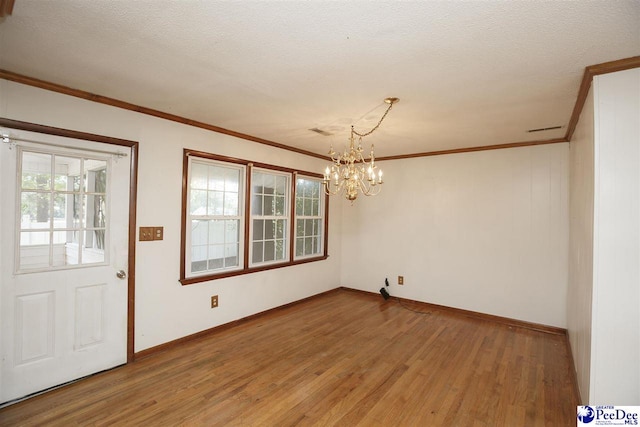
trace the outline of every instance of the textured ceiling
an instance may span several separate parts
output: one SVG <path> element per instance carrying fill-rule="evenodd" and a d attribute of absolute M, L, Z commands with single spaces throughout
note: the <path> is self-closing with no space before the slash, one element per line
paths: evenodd
<path fill-rule="evenodd" d="M 364 141 L 376 143 L 376 155 L 397 155 L 564 137 L 585 66 L 640 55 L 640 1 L 543 1 L 307 2 L 190 1 L 16 0 L 12 15 L 0 20 L 0 67 L 5 70 L 113 98 L 325 155 L 331 142 L 338 148 L 347 140 L 350 125 L 363 132 L 374 126 L 384 111 L 383 98 L 390 96 L 401 98 L 378 131 Z M 528 129 L 564 126 L 561 130 L 527 133 Z M 308 129 L 318 128 L 335 134 L 323 137 Z"/>

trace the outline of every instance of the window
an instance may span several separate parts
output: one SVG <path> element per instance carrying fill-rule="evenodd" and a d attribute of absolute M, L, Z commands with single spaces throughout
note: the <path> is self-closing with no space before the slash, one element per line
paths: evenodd
<path fill-rule="evenodd" d="M 251 217 L 252 221 L 251 236 L 251 266 L 267 263 L 287 261 L 287 241 L 289 218 L 289 198 L 290 190 L 288 174 L 253 169 L 252 173 L 251 186 Z"/>
<path fill-rule="evenodd" d="M 215 279 L 319 260 L 327 259 L 326 197 L 322 189 L 321 175 L 185 149 L 184 154 L 183 205 L 181 283 L 185 285 Z"/>
<path fill-rule="evenodd" d="M 20 177 L 18 190 L 20 199 L 16 230 L 19 235 L 19 255 L 16 268 L 19 272 L 66 268 L 91 264 L 99 264 L 107 261 L 106 247 L 107 229 L 107 179 L 108 160 L 20 149 Z"/>
<path fill-rule="evenodd" d="M 189 276 L 206 274 L 212 272 L 242 268 L 243 249 L 242 238 L 243 232 L 242 203 L 244 167 L 190 158 L 190 173 L 188 203 L 188 221 L 190 228 L 188 238 L 190 250 L 189 254 Z"/>
<path fill-rule="evenodd" d="M 321 180 L 307 177 L 297 177 L 296 182 L 295 217 L 296 223 L 295 228 L 296 232 L 295 243 L 295 259 L 321 255 L 323 248 L 323 235 L 324 197 Z"/>

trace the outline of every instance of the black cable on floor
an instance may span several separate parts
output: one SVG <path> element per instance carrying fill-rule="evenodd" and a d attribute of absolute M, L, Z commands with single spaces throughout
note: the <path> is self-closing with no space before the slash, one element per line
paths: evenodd
<path fill-rule="evenodd" d="M 405 305 L 399 297 L 396 297 L 397 301 L 398 301 L 399 305 L 407 310 L 411 311 L 418 314 L 426 315 L 430 315 L 431 314 L 430 310 L 429 312 L 426 312 L 414 309 L 409 307 Z"/>

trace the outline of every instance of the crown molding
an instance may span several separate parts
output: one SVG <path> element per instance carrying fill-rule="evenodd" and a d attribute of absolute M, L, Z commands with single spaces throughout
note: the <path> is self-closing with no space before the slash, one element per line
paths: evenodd
<path fill-rule="evenodd" d="M 35 87 L 72 96 L 176 122 L 270 146 L 325 160 L 330 160 L 327 156 L 257 137 L 168 113 L 108 97 L 76 89 L 23 75 L 6 70 L 0 68 L 0 78 Z M 528 141 L 463 148 L 415 153 L 401 155 L 378 157 L 377 161 L 393 160 L 451 154 L 501 149 L 570 142 L 581 113 L 594 76 L 640 67 L 640 56 L 637 56 L 588 66 L 585 69 L 572 114 L 564 137 L 546 140 Z M 5 5 L 13 6 L 13 0 L 0 0 L 0 6 L 5 7 Z"/>
<path fill-rule="evenodd" d="M 124 101 L 100 95 L 42 80 L 12 72 L 4 69 L 0 69 L 0 78 L 11 81 L 71 96 L 131 111 L 160 118 L 179 123 L 215 132 L 266 145 L 294 152 L 301 154 L 326 160 L 327 156 L 257 137 L 227 129 L 206 123 L 134 104 Z"/>

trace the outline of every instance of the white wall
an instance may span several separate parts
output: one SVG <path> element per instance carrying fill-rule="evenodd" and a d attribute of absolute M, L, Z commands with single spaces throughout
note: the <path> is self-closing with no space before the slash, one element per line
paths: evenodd
<path fill-rule="evenodd" d="M 371 198 L 358 198 L 352 206 L 343 200 L 341 282 L 344 286 L 375 292 L 383 285 L 385 276 L 391 281 L 390 293 L 395 296 L 560 327 L 566 327 L 566 299 L 568 275 L 568 144 L 558 144 L 380 162 L 386 178 L 381 194 Z M 404 275 L 405 283 L 402 287 L 395 283 L 398 275 Z"/>
<path fill-rule="evenodd" d="M 594 162 L 595 166 L 594 203 L 594 248 L 592 330 L 591 354 L 592 358 L 589 404 L 640 405 L 640 181 L 640 68 L 595 77 L 593 82 L 595 118 L 595 137 Z"/>
<path fill-rule="evenodd" d="M 322 172 L 326 163 L 321 160 L 212 132 L 11 82 L 0 80 L 0 116 L 18 120 L 139 141 L 139 155 L 137 219 L 137 226 L 164 226 L 164 241 L 137 242 L 135 348 L 138 351 L 319 293 L 339 286 L 340 244 L 340 204 L 330 204 L 329 260 L 322 261 L 185 286 L 179 284 L 181 191 L 183 148 L 190 148 L 213 153 L 305 170 Z M 210 295 L 219 295 L 220 306 L 212 310 L 210 306 Z"/>
<path fill-rule="evenodd" d="M 593 283 L 593 246 L 594 152 L 593 90 L 590 90 L 570 145 L 570 233 L 569 256 L 569 285 L 567 299 L 567 328 L 573 355 L 582 402 L 589 402 L 591 354 L 591 314 Z"/>

